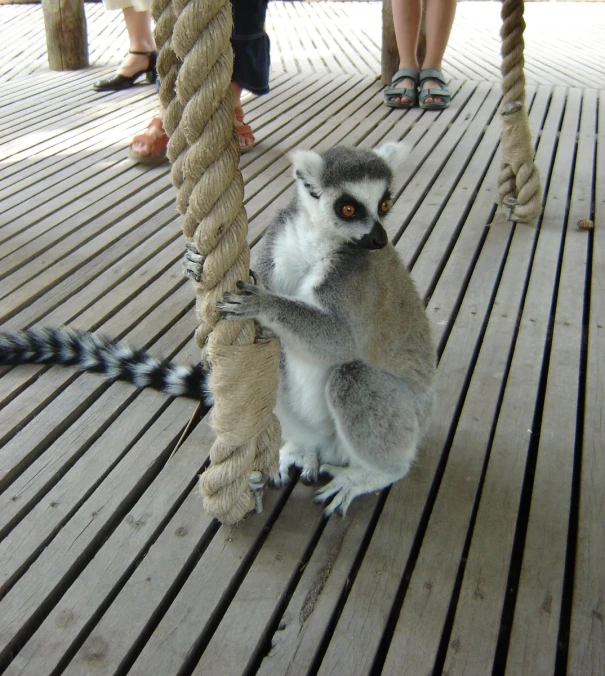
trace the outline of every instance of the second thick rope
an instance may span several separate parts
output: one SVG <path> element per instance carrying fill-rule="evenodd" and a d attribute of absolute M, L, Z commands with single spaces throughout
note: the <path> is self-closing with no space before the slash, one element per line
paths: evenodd
<path fill-rule="evenodd" d="M 499 203 L 509 208 L 510 218 L 516 221 L 530 222 L 538 216 L 541 210 L 541 189 L 539 173 L 534 163 L 534 151 L 525 104 L 524 47 L 523 33 L 525 28 L 523 16 L 524 0 L 504 0 L 501 11 L 502 19 L 501 37 L 502 41 L 502 74 L 503 100 L 501 112 L 503 125 L 501 139 L 503 151 L 502 167 L 499 179 Z"/>

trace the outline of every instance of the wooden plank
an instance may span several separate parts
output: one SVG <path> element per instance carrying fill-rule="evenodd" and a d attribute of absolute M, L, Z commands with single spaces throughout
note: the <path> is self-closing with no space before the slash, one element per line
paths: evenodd
<path fill-rule="evenodd" d="M 30 212 L 22 213 L 6 224 L 0 235 L 6 238 L 3 242 L 3 277 L 11 277 L 0 294 L 2 298 L 35 276 L 35 269 L 23 269 L 24 264 L 33 259 L 42 250 L 49 251 L 48 267 L 64 258 L 66 253 L 74 251 L 117 221 L 120 215 L 127 214 L 135 201 L 139 189 L 149 197 L 160 194 L 154 201 L 156 212 L 169 201 L 169 195 L 164 194 L 168 185 L 166 170 L 156 173 L 149 172 L 139 177 L 132 172 L 128 173 L 129 163 L 124 159 L 114 165 L 110 165 L 106 171 L 98 170 L 98 178 L 75 186 L 52 199 L 37 205 L 33 204 Z M 154 213 L 151 209 L 146 208 L 147 216 Z M 64 244 L 60 251 L 55 247 Z"/>
<path fill-rule="evenodd" d="M 577 420 L 580 377 L 584 306 L 579 300 L 584 297 L 588 248 L 587 232 L 576 229 L 576 222 L 591 213 L 596 121 L 596 92 L 588 92 L 583 96 L 576 155 L 567 159 L 573 173 L 573 187 L 568 217 L 562 228 L 566 231 L 554 320 L 552 324 L 552 345 L 541 425 L 529 517 L 506 669 L 510 675 L 526 669 L 532 672 L 554 672 L 557 657 L 571 500 L 572 482 L 577 429 L 581 422 Z M 551 184 L 551 189 L 565 196 L 571 186 L 564 184 Z M 571 128 L 568 133 L 576 134 Z"/>
<path fill-rule="evenodd" d="M 489 670 L 494 662 L 505 597 L 512 549 L 529 445 L 531 441 L 533 418 L 550 315 L 550 299 L 554 285 L 561 237 L 561 226 L 566 206 L 558 190 L 549 191 L 517 337 L 516 343 L 496 428 L 475 523 L 444 668 L 466 673 Z M 553 177 L 554 185 L 560 185 L 570 178 L 570 160 L 573 152 L 579 108 L 579 97 L 568 102 L 565 112 L 564 129 L 556 155 Z M 565 98 L 562 90 L 556 90 L 544 130 L 541 135 L 537 159 L 542 170 L 547 166 L 552 140 L 552 124 L 557 125 Z"/>
<path fill-rule="evenodd" d="M 28 101 L 19 101 L 11 106 L 3 107 L 2 116 L 4 132 L 2 136 L 0 148 L 13 141 L 17 146 L 17 139 L 33 132 L 48 132 L 50 136 L 68 122 L 78 119 L 86 118 L 92 104 L 99 105 L 100 94 L 86 84 L 71 83 L 64 93 L 52 90 L 55 96 L 50 96 L 49 91 L 41 92 L 33 99 Z M 117 96 L 110 101 L 105 102 L 107 108 L 129 106 L 138 101 L 146 100 L 149 96 L 149 91 L 142 87 L 135 87 L 130 90 L 116 92 Z M 43 136 L 36 134 L 36 143 Z M 125 113 L 130 111 L 126 108 Z"/>
<path fill-rule="evenodd" d="M 61 414 L 55 424 L 63 425 L 60 418 L 67 418 L 70 423 L 74 415 L 80 415 L 83 411 L 83 407 L 90 405 L 95 391 L 100 395 L 108 387 L 102 378 L 90 379 L 84 388 L 93 388 L 90 392 L 85 391 L 88 398 L 74 411 L 68 406 L 71 394 L 67 394 L 67 406 L 61 396 L 64 389 L 77 378 L 76 371 L 57 366 L 49 371 L 45 371 L 39 380 L 35 382 L 6 406 L 2 414 L 2 431 L 4 438 L 4 446 L 1 450 L 3 458 L 1 478 L 3 484 L 7 484 L 24 471 L 44 450 L 42 442 L 46 437 L 47 429 L 54 430 L 52 412 L 48 421 L 44 409 L 51 404 L 58 406 Z M 122 331 L 114 329 L 116 336 L 124 332 L 123 324 L 130 329 L 137 327 L 133 337 L 145 335 L 145 339 L 138 342 L 141 347 L 163 332 L 165 325 L 177 321 L 183 311 L 183 307 L 175 304 L 170 294 L 155 307 L 144 304 L 145 298 L 130 308 L 131 318 L 123 312 L 105 324 L 104 329 L 120 327 Z M 182 302 L 186 289 L 176 293 Z M 32 421 L 35 416 L 38 416 L 31 427 L 19 432 Z M 29 439 L 32 435 L 37 443 L 31 443 Z M 51 433 L 48 442 L 55 440 Z M 8 442 L 18 435 L 13 444 Z M 150 322 L 156 321 L 156 325 L 148 326 Z M 75 402 L 80 401 L 76 393 Z M 140 318 L 137 324 L 135 317 Z"/>
<path fill-rule="evenodd" d="M 124 121 L 128 126 L 131 116 L 118 111 L 111 113 L 80 130 L 79 134 L 68 141 L 59 141 L 57 146 L 42 153 L 39 148 L 36 154 L 31 156 L 24 154 L 22 160 L 16 161 L 14 157 L 3 169 L 0 184 L 0 197 L 15 193 L 14 186 L 19 187 L 22 180 L 49 167 L 57 168 L 66 165 L 64 154 L 68 155 L 67 164 L 74 162 L 74 156 L 83 151 L 94 149 L 98 143 L 98 137 L 110 132 L 113 139 L 130 138 L 131 134 L 130 127 L 126 134 L 123 130 Z"/>
<path fill-rule="evenodd" d="M 359 4 L 354 13 L 348 12 L 343 15 L 336 15 L 334 3 L 323 3 L 314 7 L 309 4 L 297 5 L 298 8 L 304 8 L 310 16 L 310 22 L 317 24 L 316 30 L 321 31 L 327 43 L 331 45 L 338 57 L 341 70 L 345 72 L 359 72 L 377 77 L 380 72 L 380 51 L 368 38 L 367 22 L 358 15 Z M 322 15 L 317 18 L 313 17 L 318 13 L 318 9 Z"/>
<path fill-rule="evenodd" d="M 25 209 L 24 204 L 38 206 L 43 200 L 55 195 L 64 182 L 75 184 L 86 181 L 105 168 L 113 167 L 123 160 L 125 156 L 125 148 L 116 149 L 112 147 L 107 149 L 80 154 L 80 157 L 55 165 L 44 172 L 39 172 L 29 179 L 23 178 L 20 189 L 16 184 L 11 195 L 0 199 L 2 207 L 6 207 L 6 213 L 14 217 Z M 133 117 L 122 129 L 127 130 L 128 136 L 132 136 L 144 126 L 149 120 L 148 114 L 141 114 Z"/>
<path fill-rule="evenodd" d="M 14 169 L 21 168 L 21 162 L 29 160 L 34 149 L 38 158 L 50 157 L 66 147 L 72 149 L 74 144 L 81 140 L 87 140 L 86 136 L 90 136 L 92 129 L 97 130 L 97 128 L 104 130 L 112 128 L 108 122 L 118 119 L 123 107 L 121 99 L 119 98 L 98 103 L 92 108 L 88 107 L 88 112 L 71 119 L 61 127 L 57 127 L 54 123 L 45 125 L 40 135 L 32 136 L 25 134 L 20 139 L 0 148 L 0 160 L 10 160 L 10 167 Z M 57 135 L 57 128 L 61 129 L 61 134 Z M 8 176 L 16 172 L 4 175 L 3 180 Z"/>
<path fill-rule="evenodd" d="M 321 509 L 310 500 L 311 488 L 298 484 L 289 496 L 289 490 L 282 491 L 281 500 L 288 498 L 278 521 L 272 527 L 259 553 L 252 547 L 255 537 L 261 533 L 262 524 L 255 519 L 242 522 L 244 529 L 222 528 L 177 596 L 131 668 L 130 673 L 137 676 L 155 671 L 164 675 L 177 674 L 185 661 L 194 667 L 198 641 L 205 644 L 214 631 L 214 625 L 225 611 L 223 597 L 227 598 L 239 588 L 242 581 L 241 574 L 251 562 L 246 560 L 252 553 L 253 559 L 269 557 L 273 560 L 273 572 L 276 579 L 282 578 L 289 574 L 288 564 L 292 562 L 294 556 L 288 547 L 293 547 L 301 554 L 311 533 L 315 530 L 320 519 Z M 217 675 L 227 673 L 218 664 L 212 667 L 212 673 Z M 278 533 L 287 533 L 291 536 L 277 546 Z M 247 606 L 252 610 L 261 604 L 261 598 L 253 598 L 253 603 Z M 275 602 L 277 598 L 275 594 L 269 594 L 268 603 Z M 190 600 L 203 597 L 203 602 L 192 604 Z M 247 526 L 249 522 L 256 527 L 251 532 Z M 281 558 L 276 546 L 280 547 L 282 554 Z M 247 576 L 242 583 L 247 584 Z"/>
<path fill-rule="evenodd" d="M 203 464 L 214 434 L 207 425 L 201 423 L 165 466 L 155 482 L 120 520 L 114 531 L 88 564 L 83 566 L 78 578 L 49 614 L 47 618 L 5 673 L 28 673 L 49 674 L 63 659 L 64 650 L 75 652 L 87 634 L 86 624 L 100 608 L 108 607 L 108 599 L 117 594 L 133 572 L 138 596 L 142 586 L 149 588 L 149 569 L 135 571 L 137 563 L 155 543 L 154 547 L 149 553 L 165 562 L 167 551 L 158 551 L 156 540 L 158 536 L 169 541 L 176 552 L 183 543 L 188 550 L 199 542 L 188 538 L 181 543 L 180 538 L 189 535 L 178 528 L 187 528 L 195 507 L 198 524 L 191 530 L 209 539 L 217 529 L 210 526 L 212 519 L 204 514 L 201 508 L 201 496 L 194 485 L 196 473 Z M 109 646 L 105 637 L 98 628 L 84 645 L 81 653 L 80 668 L 89 673 L 90 663 L 95 661 L 102 670 L 104 653 L 95 658 L 91 654 L 94 648 L 97 655 L 99 645 Z M 160 571 L 155 570 L 152 575 L 159 585 L 169 588 L 171 576 L 166 570 Z M 135 619 L 134 608 L 142 604 L 131 604 L 124 618 L 126 626 Z M 181 555 L 186 557 L 192 552 L 185 550 Z M 168 483 L 163 489 L 159 479 Z M 124 592 L 133 592 L 130 584 Z M 174 531 L 170 526 L 175 523 L 179 524 Z M 97 492 L 104 490 L 102 484 Z M 155 593 L 149 592 L 157 598 L 157 589 Z M 84 628 L 84 637 L 79 636 Z M 114 633 L 110 630 L 107 639 Z M 79 512 L 73 518 L 78 520 Z M 71 522 L 63 529 L 69 529 Z"/>
<path fill-rule="evenodd" d="M 404 660 L 411 673 L 426 673 L 433 668 L 436 660 L 464 547 L 476 497 L 480 492 L 483 467 L 489 453 L 490 437 L 497 414 L 509 357 L 509 347 L 513 342 L 517 326 L 517 317 L 525 288 L 525 281 L 530 265 L 534 232 L 527 228 L 515 233 L 500 265 L 504 266 L 472 376 L 448 454 L 447 466 L 440 484 L 439 491 L 397 622 L 384 669 L 386 673 L 398 673 Z M 481 253 L 490 251 L 493 229 L 504 227 L 510 231 L 500 213 L 492 224 Z M 536 109 L 532 118 L 536 127 L 544 107 Z M 466 322 L 466 314 L 459 313 L 455 323 Z M 486 181 L 495 181 L 495 172 Z"/>
<path fill-rule="evenodd" d="M 448 130 L 439 143 L 439 150 L 428 153 L 420 169 L 406 186 L 402 196 L 401 204 L 405 206 L 405 211 L 399 207 L 396 211 L 396 221 L 402 230 L 408 259 L 415 259 L 427 238 L 435 212 L 439 212 L 437 205 L 445 203 L 456 184 L 461 170 L 472 157 L 478 141 L 478 134 L 495 114 L 500 98 L 498 90 L 492 86 L 482 91 L 478 88 L 477 93 L 465 108 L 464 112 Z M 412 201 L 414 195 L 426 195 L 422 209 Z M 425 136 L 414 150 L 425 150 L 426 145 Z M 413 219 L 409 223 L 410 211 L 414 214 Z"/>
<path fill-rule="evenodd" d="M 343 573 L 343 578 L 336 577 L 332 574 L 323 591 L 313 614 L 312 621 L 304 622 L 301 627 L 296 612 L 288 612 L 284 615 L 285 629 L 277 632 L 274 636 L 275 648 L 264 661 L 261 673 L 267 673 L 276 667 L 280 673 L 306 673 L 308 667 L 315 659 L 317 650 L 341 597 L 351 583 L 347 578 L 347 573 Z M 465 226 L 464 236 L 459 238 L 455 250 L 461 249 L 458 255 L 460 263 L 450 260 L 444 274 L 446 278 L 458 274 L 464 275 L 460 272 L 472 259 L 485 223 L 485 214 L 493 200 L 491 190 L 482 190 L 478 199 L 474 203 L 473 209 Z M 498 162 L 492 162 L 492 171 L 485 177 L 485 184 L 493 189 L 499 169 Z M 327 549 L 339 546 L 337 537 L 333 542 L 327 541 L 327 530 L 320 542 Z M 486 270 L 497 267 L 498 260 L 491 255 L 485 266 Z M 462 283 L 449 281 L 445 286 L 450 289 L 460 288 Z M 544 96 L 540 106 L 543 111 L 548 101 Z M 437 291 L 434 297 L 438 303 L 441 295 Z M 449 312 L 452 306 L 443 303 Z M 412 273 L 416 276 L 416 268 Z"/>
<path fill-rule="evenodd" d="M 426 213 L 423 205 L 401 235 L 406 257 L 411 266 L 415 283 L 425 294 L 430 292 L 437 280 L 439 272 L 450 260 L 453 243 L 458 241 L 458 237 L 466 237 L 470 227 L 466 220 L 467 212 L 477 198 L 489 204 L 489 193 L 495 190 L 497 179 L 492 162 L 500 137 L 500 128 L 491 120 L 480 139 L 477 146 L 472 150 L 470 160 L 463 168 L 459 181 L 433 226 L 427 233 L 428 238 L 417 255 L 413 244 L 418 238 L 417 233 L 408 242 L 407 237 L 408 232 L 412 233 L 412 227 L 419 222 L 432 222 L 436 219 L 434 213 Z M 538 98 L 536 110 L 530 119 L 534 122 L 534 129 L 537 129 L 537 111 L 544 111 L 544 106 Z M 471 127 L 465 134 L 469 137 L 466 142 L 472 144 Z M 529 102 L 533 104 L 533 92 L 529 97 Z M 480 239 L 480 232 L 474 236 Z M 456 250 L 460 251 L 461 247 L 457 245 Z M 491 164 L 491 173 L 487 176 Z"/>
<path fill-rule="evenodd" d="M 303 70 L 319 73 L 330 72 L 332 66 L 337 65 L 331 60 L 326 60 L 324 54 L 317 48 L 315 36 L 311 37 L 315 32 L 315 28 L 309 25 L 300 14 L 297 10 L 298 6 L 291 3 L 285 6 L 291 28 L 296 34 L 296 38 Z"/>
<path fill-rule="evenodd" d="M 91 664 L 98 673 L 115 673 L 158 609 L 174 591 L 184 568 L 191 567 L 191 560 L 199 557 L 216 528 L 201 508 L 201 498 L 196 486 L 152 545 L 139 566 L 132 570 L 132 552 L 123 552 L 124 536 L 129 539 L 129 530 L 124 521 L 92 563 L 75 582 L 48 616 L 7 670 L 6 674 L 25 676 L 29 673 L 46 674 L 73 657 L 65 673 L 79 673 L 90 674 Z M 89 623 L 97 613 L 104 611 L 110 597 L 117 594 L 117 598 L 106 611 L 90 635 Z M 199 450 L 203 425 L 198 427 L 185 443 Z M 109 561 L 112 550 L 119 555 Z"/>
<path fill-rule="evenodd" d="M 579 499 L 578 530 L 569 646 L 568 673 L 573 676 L 587 675 L 596 676 L 605 671 L 605 571 L 603 564 L 605 558 L 605 532 L 603 528 L 603 515 L 605 511 L 605 495 L 602 489 L 605 475 L 605 431 L 603 425 L 603 417 L 605 374 L 605 300 L 602 291 L 605 287 L 605 246 L 603 234 L 599 224 L 605 221 L 605 94 L 599 91 L 598 134 L 595 172 L 594 219 L 597 226 L 592 234 L 590 293 L 589 312 L 583 442 L 579 481 Z"/>
<path fill-rule="evenodd" d="M 391 488 L 383 513 L 333 635 L 319 673 L 329 673 L 343 655 L 347 655 L 346 668 L 355 673 L 366 673 L 383 648 L 379 647 L 395 596 L 403 577 L 416 533 L 444 447 L 448 442 L 451 426 L 460 398 L 464 396 L 467 371 L 472 362 L 476 342 L 481 336 L 485 314 L 489 308 L 491 291 L 498 279 L 498 270 L 509 239 L 509 225 L 489 231 L 492 244 L 481 248 L 481 254 L 475 264 L 468 254 L 465 260 L 466 272 L 460 270 L 460 265 L 446 266 L 428 305 L 428 310 L 437 342 L 448 326 L 458 301 L 457 294 L 465 294 L 458 314 L 460 320 L 454 323 L 439 363 L 435 409 L 432 426 L 422 450 L 422 461 L 407 479 Z M 469 215 L 481 229 L 491 210 L 490 195 L 486 203 L 476 203 L 477 212 Z M 469 266 L 473 273 L 467 288 L 452 285 L 450 278 L 469 274 Z M 375 574 L 375 561 L 383 561 L 380 577 Z M 495 173 L 498 165 L 493 161 Z"/>
<path fill-rule="evenodd" d="M 2 458 L 1 485 L 11 482 L 36 460 L 57 437 L 85 412 L 109 386 L 103 377 L 87 375 L 78 378 L 74 370 L 58 366 L 46 372 L 40 379 L 45 387 L 41 388 L 35 383 L 6 407 L 6 414 L 2 415 L 2 429 L 7 439 L 1 450 Z M 137 309 L 130 308 L 133 314 L 142 314 L 145 320 L 138 323 L 133 338 L 139 337 L 138 345 L 142 347 L 157 339 L 165 329 L 180 318 L 183 306 L 187 307 L 187 300 L 191 298 L 189 289 L 184 286 L 171 294 L 156 308 L 145 306 L 143 297 Z M 74 383 L 63 391 L 58 385 L 68 385 Z M 37 406 L 32 412 L 31 398 Z M 117 322 L 109 321 L 108 326 Z M 42 407 L 40 400 L 44 396 Z"/>
<path fill-rule="evenodd" d="M 463 289 L 467 283 L 468 265 L 477 255 L 478 247 L 490 228 L 490 219 L 494 217 L 495 203 L 500 165 L 493 161 L 475 195 L 471 196 L 472 206 L 454 247 L 449 253 L 443 271 L 435 270 L 429 259 L 425 264 L 430 266 L 428 271 L 424 270 L 424 251 L 429 257 L 435 248 L 441 248 L 440 229 L 434 229 L 412 269 L 412 276 L 422 295 L 431 297 L 431 321 L 438 346 L 447 335 L 451 311 L 447 285 L 436 285 L 433 277 L 437 271 L 438 279 L 446 279 L 452 288 Z M 543 118 L 551 103 L 551 92 L 549 88 L 539 88 L 532 105 L 529 118 L 531 127 L 535 138 L 543 123 Z M 539 134 L 548 133 L 554 139 L 557 132 L 555 120 Z M 404 258 L 406 255 L 405 242 L 403 244 Z M 497 265 L 498 261 L 494 259 L 493 264 Z"/>
<path fill-rule="evenodd" d="M 6 297 L 0 301 L 0 315 L 5 321 L 6 327 L 23 328 L 30 325 L 33 320 L 57 305 L 58 296 L 55 292 L 60 289 L 70 295 L 83 288 L 91 276 L 95 276 L 106 269 L 109 262 L 128 252 L 131 238 L 124 237 L 134 233 L 138 243 L 141 236 L 141 223 L 132 221 L 137 217 L 135 213 L 131 219 L 115 220 L 108 219 L 112 227 L 108 227 L 80 246 L 76 246 L 68 258 L 60 258 L 46 269 L 17 287 L 10 298 Z M 154 226 L 165 217 L 165 212 L 151 213 L 151 221 Z M 14 274 L 11 278 L 21 277 L 28 273 L 22 275 Z M 124 211 L 125 204 L 119 206 Z"/>
<path fill-rule="evenodd" d="M 159 232 L 139 230 L 135 233 L 142 241 L 124 256 L 118 256 L 117 260 L 94 278 L 75 295 L 67 298 L 61 298 L 50 312 L 33 315 L 32 321 L 40 321 L 43 317 L 46 324 L 59 324 L 72 323 L 76 318 L 81 328 L 90 329 L 97 328 L 120 308 L 140 294 L 153 293 L 154 303 L 163 295 L 164 289 L 155 287 L 155 282 L 158 277 L 158 263 L 153 261 L 154 255 L 169 265 L 181 260 L 181 249 L 175 249 L 174 259 L 170 259 L 169 243 L 175 239 L 160 223 Z M 34 375 L 43 371 L 45 367 L 35 366 L 23 366 L 22 368 L 14 369 L 3 375 L 0 402 L 5 405 L 13 396 L 13 392 L 18 391 L 28 384 Z M 26 318 L 19 316 L 15 319 L 17 327 L 27 325 Z M 159 266 L 159 277 L 164 272 L 164 266 Z M 19 320 L 23 320 L 23 324 L 19 324 Z"/>
<path fill-rule="evenodd" d="M 367 495 L 359 506 L 353 505 L 346 519 L 330 519 L 308 562 L 287 607 L 280 616 L 277 630 L 268 627 L 267 633 L 271 633 L 271 648 L 258 669 L 259 676 L 270 676 L 276 674 L 287 676 L 309 672 L 317 650 L 326 636 L 342 590 L 350 583 L 359 549 L 367 538 L 371 537 L 377 497 Z"/>
<path fill-rule="evenodd" d="M 211 673 L 218 675 L 222 674 L 243 673 L 248 665 L 254 662 L 256 651 L 265 648 L 263 638 L 266 628 L 271 628 L 274 613 L 279 611 L 283 599 L 287 596 L 290 582 L 306 566 L 314 534 L 323 527 L 322 508 L 313 502 L 314 489 L 299 484 L 294 490 L 278 520 L 229 606 L 222 620 L 192 673 L 193 676 Z M 368 507 L 360 500 L 355 507 L 355 512 L 359 514 Z M 233 632 L 241 638 L 234 646 Z"/>
<path fill-rule="evenodd" d="M 197 448 L 193 459 L 186 453 L 178 453 L 169 461 L 170 454 L 194 408 L 194 403 L 180 399 L 174 401 L 116 465 L 104 481 L 101 489 L 92 494 L 40 555 L 27 569 L 0 602 L 0 665 L 4 666 L 23 638 L 23 633 L 32 631 L 36 627 L 40 604 L 52 608 L 60 598 L 66 585 L 70 585 L 85 565 L 96 553 L 115 525 L 124 520 L 130 531 L 127 543 L 132 547 L 143 546 L 170 512 L 172 505 L 179 502 L 190 490 L 203 461 Z M 11 551 L 2 554 L 10 562 L 15 552 Z"/>

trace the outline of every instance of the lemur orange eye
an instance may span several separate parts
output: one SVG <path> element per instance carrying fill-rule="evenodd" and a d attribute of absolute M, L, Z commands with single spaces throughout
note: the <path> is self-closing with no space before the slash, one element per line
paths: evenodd
<path fill-rule="evenodd" d="M 356 208 L 351 205 L 347 204 L 348 205 L 343 205 L 340 209 L 341 213 L 344 217 L 348 218 L 352 217 L 355 213 L 355 209 Z"/>
<path fill-rule="evenodd" d="M 389 199 L 385 199 L 380 205 L 380 210 L 383 214 L 384 213 L 388 212 L 391 206 L 391 202 Z"/>

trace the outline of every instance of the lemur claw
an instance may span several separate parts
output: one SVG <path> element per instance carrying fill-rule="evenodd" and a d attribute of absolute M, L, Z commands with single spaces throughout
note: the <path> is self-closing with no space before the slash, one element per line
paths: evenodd
<path fill-rule="evenodd" d="M 184 276 L 194 279 L 196 282 L 200 282 L 202 277 L 203 267 L 206 258 L 200 254 L 192 242 L 187 242 L 185 245 L 186 251 L 184 255 L 182 264 Z"/>
<path fill-rule="evenodd" d="M 253 319 L 257 318 L 260 312 L 263 292 L 260 288 L 254 286 L 240 281 L 236 285 L 242 292 L 238 294 L 229 292 L 225 293 L 221 302 L 217 303 L 216 307 L 222 314 L 224 319 Z"/>
<path fill-rule="evenodd" d="M 242 281 L 237 281 L 236 286 L 242 293 L 239 295 L 246 295 L 248 296 L 253 295 L 257 295 L 263 291 L 260 287 L 246 283 Z"/>

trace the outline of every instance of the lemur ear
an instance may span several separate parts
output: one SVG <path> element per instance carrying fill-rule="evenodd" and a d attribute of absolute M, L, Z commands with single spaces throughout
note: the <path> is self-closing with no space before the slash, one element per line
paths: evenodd
<path fill-rule="evenodd" d="M 384 159 L 394 173 L 399 169 L 408 153 L 404 143 L 400 142 L 389 142 L 377 148 L 374 152 Z"/>
<path fill-rule="evenodd" d="M 313 151 L 303 150 L 294 151 L 291 156 L 294 176 L 304 187 L 309 194 L 315 198 L 319 198 L 321 193 L 321 175 L 324 161 L 322 157 L 317 153 Z"/>

